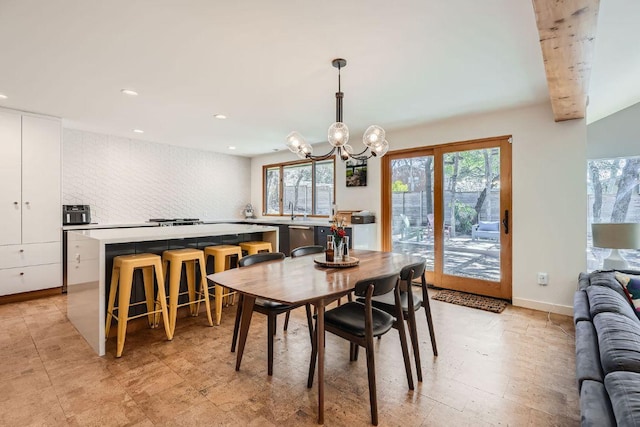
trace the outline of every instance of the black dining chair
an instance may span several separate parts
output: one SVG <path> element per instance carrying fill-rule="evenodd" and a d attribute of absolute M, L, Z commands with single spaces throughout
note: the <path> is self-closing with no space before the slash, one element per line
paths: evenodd
<path fill-rule="evenodd" d="M 314 254 L 324 253 L 324 247 L 317 245 L 312 245 L 308 246 L 304 246 L 293 249 L 290 254 L 291 258 L 292 258 Z M 290 310 L 286 313 L 284 325 L 283 331 L 287 331 L 290 317 Z M 307 310 L 310 310 L 310 307 L 306 304 Z"/>
<path fill-rule="evenodd" d="M 257 298 L 253 307 L 253 311 L 266 315 L 268 318 L 268 331 L 267 335 L 268 343 L 268 374 L 270 377 L 273 373 L 273 337 L 276 332 L 276 318 L 279 314 L 286 313 L 302 305 L 290 305 L 268 300 Z M 286 257 L 283 253 L 277 252 L 275 253 L 260 253 L 243 257 L 238 262 L 238 267 L 243 268 L 256 264 L 271 261 L 282 260 Z M 235 352 L 238 336 L 240 321 L 242 314 L 243 296 L 240 294 L 240 302 L 237 309 L 232 342 L 231 352 Z M 307 317 L 309 329 L 311 332 L 313 327 L 310 309 L 307 305 Z M 312 337 L 312 331 L 309 336 Z"/>
<path fill-rule="evenodd" d="M 398 273 L 358 281 L 355 285 L 355 295 L 359 297 L 364 296 L 364 302 L 355 301 L 349 302 L 330 310 L 325 313 L 325 330 L 350 341 L 350 361 L 357 361 L 357 351 L 361 345 L 366 351 L 369 390 L 372 424 L 378 426 L 377 394 L 376 390 L 374 348 L 374 337 L 382 336 L 395 327 L 399 332 L 400 340 L 409 390 L 413 390 L 414 386 L 400 302 L 399 283 L 400 282 Z M 372 306 L 373 297 L 387 294 L 391 294 L 395 300 L 395 316 Z M 308 382 L 307 387 L 312 388 L 317 356 L 318 341 L 324 345 L 323 339 L 314 339 L 310 364 Z M 317 337 L 317 321 L 313 336 Z"/>
<path fill-rule="evenodd" d="M 419 342 L 417 334 L 415 312 L 424 306 L 434 356 L 438 356 L 437 348 L 429 300 L 428 291 L 425 274 L 425 261 L 423 261 L 405 266 L 400 273 L 400 278 L 403 283 L 400 288 L 400 301 L 404 319 L 407 323 L 412 344 L 417 373 L 418 381 L 422 382 L 422 374 L 419 349 Z M 383 295 L 372 298 L 372 305 L 392 315 L 395 313 L 395 303 L 394 298 L 390 295 Z M 412 292 L 412 287 L 413 279 L 421 276 L 421 296 Z M 364 302 L 363 298 L 359 298 L 360 302 Z"/>

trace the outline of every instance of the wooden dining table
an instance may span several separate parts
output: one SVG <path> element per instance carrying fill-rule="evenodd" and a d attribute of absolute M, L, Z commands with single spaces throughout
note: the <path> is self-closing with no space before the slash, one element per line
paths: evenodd
<path fill-rule="evenodd" d="M 360 280 L 398 272 L 406 265 L 422 261 L 421 257 L 377 251 L 352 250 L 350 256 L 359 258 L 359 265 L 347 268 L 328 268 L 320 266 L 313 259 L 319 257 L 323 259 L 324 253 L 256 264 L 248 267 L 233 269 L 206 276 L 217 285 L 232 289 L 244 295 L 236 361 L 236 371 L 240 367 L 256 298 L 267 299 L 285 304 L 298 305 L 309 303 L 315 306 L 317 311 L 316 334 L 316 342 L 324 342 L 324 319 L 325 305 L 354 290 L 356 283 Z M 317 345 L 318 365 L 318 424 L 324 424 L 324 345 Z"/>

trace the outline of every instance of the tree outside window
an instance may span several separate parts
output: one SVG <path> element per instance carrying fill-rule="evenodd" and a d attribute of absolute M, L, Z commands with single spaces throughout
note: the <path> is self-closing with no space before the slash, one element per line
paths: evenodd
<path fill-rule="evenodd" d="M 640 222 L 640 156 L 634 157 L 610 159 L 598 159 L 588 161 L 587 175 L 588 191 L 588 221 L 587 235 L 588 239 L 587 256 L 588 270 L 592 271 L 601 268 L 603 259 L 607 257 L 610 249 L 596 248 L 592 246 L 591 223 L 607 223 Z M 624 257 L 634 269 L 640 269 L 640 250 L 622 251 Z"/>

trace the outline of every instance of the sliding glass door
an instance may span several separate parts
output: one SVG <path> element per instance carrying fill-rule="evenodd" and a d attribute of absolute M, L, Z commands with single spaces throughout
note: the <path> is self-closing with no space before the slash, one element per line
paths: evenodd
<path fill-rule="evenodd" d="M 428 280 L 436 286 L 491 296 L 511 299 L 511 148 L 507 137 L 503 137 L 393 152 L 383 159 L 383 245 L 385 250 L 422 256 L 427 262 Z"/>

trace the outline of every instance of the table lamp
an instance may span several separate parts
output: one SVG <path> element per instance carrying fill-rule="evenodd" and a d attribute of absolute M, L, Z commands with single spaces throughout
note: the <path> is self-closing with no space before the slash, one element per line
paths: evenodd
<path fill-rule="evenodd" d="M 593 247 L 606 248 L 611 249 L 611 254 L 604 260 L 603 269 L 607 270 L 612 269 L 628 269 L 630 264 L 619 254 L 619 249 L 640 249 L 640 223 L 594 223 L 592 225 Z"/>

